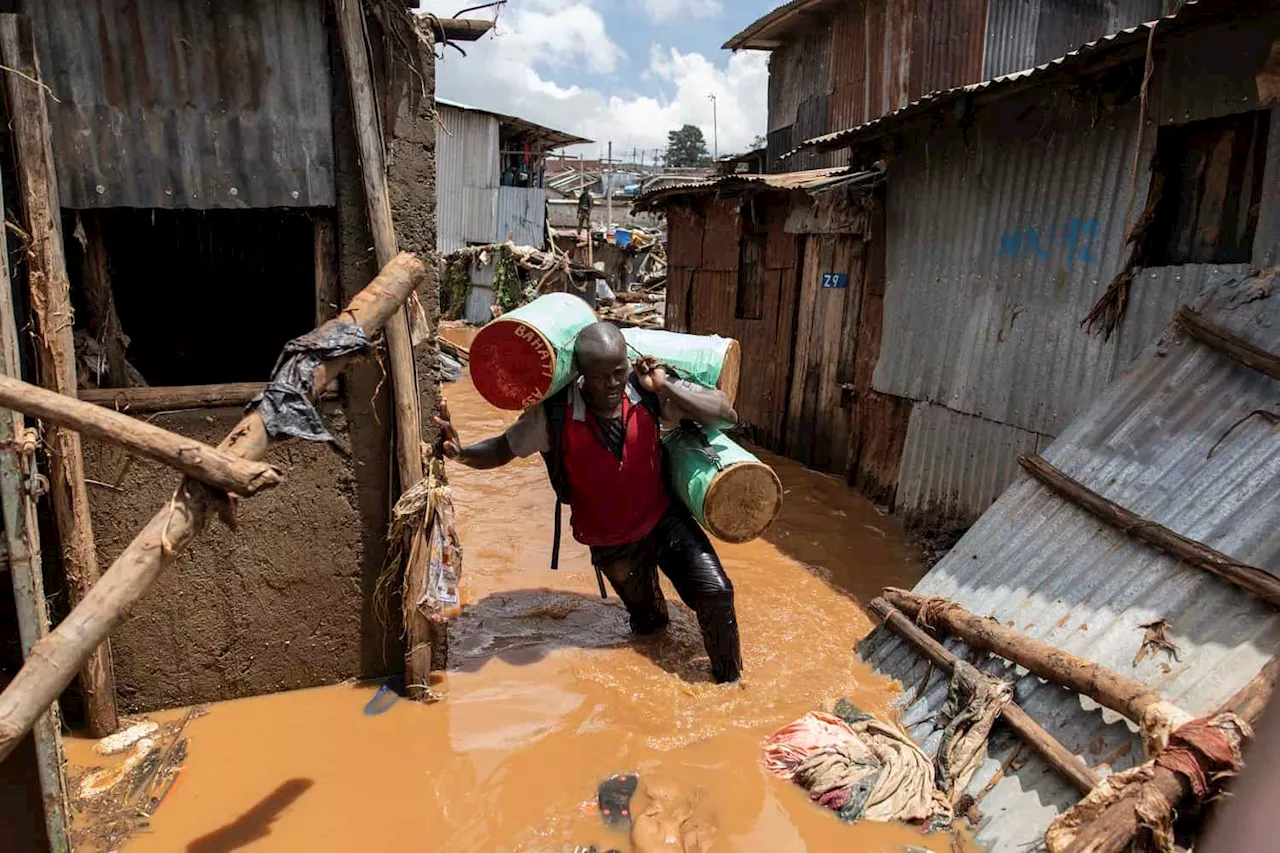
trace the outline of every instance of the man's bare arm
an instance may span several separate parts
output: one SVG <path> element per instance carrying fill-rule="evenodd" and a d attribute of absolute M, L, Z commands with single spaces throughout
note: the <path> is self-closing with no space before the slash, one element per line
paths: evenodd
<path fill-rule="evenodd" d="M 512 461 L 515 457 L 505 434 L 490 437 L 469 445 L 463 446 L 456 428 L 452 424 L 446 401 L 441 400 L 440 415 L 433 420 L 443 433 L 443 447 L 445 456 L 472 468 L 484 470 L 500 467 Z"/>

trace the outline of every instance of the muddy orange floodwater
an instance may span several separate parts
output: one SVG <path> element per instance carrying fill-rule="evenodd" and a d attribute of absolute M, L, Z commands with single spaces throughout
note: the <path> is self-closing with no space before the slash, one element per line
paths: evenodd
<path fill-rule="evenodd" d="M 452 628 L 447 701 L 427 706 L 400 700 L 379 716 L 362 713 L 374 688 L 349 684 L 217 704 L 188 725 L 189 756 L 170 796 L 124 850 L 206 853 L 246 850 L 572 851 L 578 845 L 627 851 L 626 836 L 605 829 L 593 805 L 597 781 L 614 772 L 661 773 L 707 792 L 719 827 L 715 849 L 727 851 L 902 851 L 905 845 L 948 851 L 951 837 L 885 824 L 843 825 L 793 785 L 767 776 L 760 766 L 760 740 L 780 725 L 843 696 L 875 713 L 885 713 L 894 688 L 856 660 L 853 647 L 872 627 L 863 605 L 886 584 L 910 586 L 922 570 L 896 524 L 835 479 L 770 456 L 787 490 L 783 515 L 764 538 L 744 545 L 717 545 L 736 590 L 746 676 L 738 686 L 713 685 L 695 621 L 664 581 L 673 621 L 666 636 L 633 642 L 617 598 L 601 601 L 585 550 L 566 535 L 560 572 L 548 570 L 553 500 L 538 457 L 490 473 L 450 467 L 465 560 L 466 608 Z M 514 416 L 487 406 L 465 380 L 445 389 L 465 441 L 499 432 Z M 87 741 L 69 742 L 73 767 L 97 763 Z"/>

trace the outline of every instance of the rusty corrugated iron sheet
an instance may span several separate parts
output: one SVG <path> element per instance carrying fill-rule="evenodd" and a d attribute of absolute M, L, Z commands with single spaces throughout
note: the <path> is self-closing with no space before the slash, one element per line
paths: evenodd
<path fill-rule="evenodd" d="M 331 69 L 324 0 L 240 0 L 216 3 L 175 0 L 44 0 L 25 4 L 33 22 L 42 76 L 60 102 L 48 102 L 61 205 L 70 208 L 136 207 L 177 208 L 310 207 L 336 204 L 331 116 Z"/>
<path fill-rule="evenodd" d="M 1206 714 L 1220 706 L 1280 651 L 1280 618 L 1274 609 L 1232 585 L 1126 536 L 1020 473 L 1014 483 L 916 587 L 918 593 L 946 597 L 1012 628 L 1142 681 L 1191 714 Z M 1226 432 L 1252 410 L 1274 408 L 1280 383 L 1196 342 L 1171 327 L 1042 453 L 1047 460 L 1090 488 L 1140 514 L 1248 564 L 1280 576 L 1280 490 L 1280 430 L 1255 417 Z M 971 782 L 970 794 L 994 782 L 982 802 L 977 841 L 993 853 L 1033 850 L 1052 818 L 1080 796 L 1029 750 L 1021 749 L 1026 763 L 997 772 L 1022 745 L 998 726 L 986 762 Z M 1101 773 L 1127 769 L 1142 761 L 1144 751 L 1133 726 L 1075 694 L 1016 671 L 1001 660 L 982 655 L 981 667 L 1016 683 L 1016 701 L 1053 736 Z M 916 652 L 880 628 L 859 649 L 860 656 L 907 688 L 901 704 L 902 721 L 932 755 L 941 734 L 935 719 L 945 699 L 946 681 L 934 674 L 926 689 L 918 690 L 931 668 Z M 1280 352 L 1280 295 L 1273 279 L 1234 279 L 1211 288 L 1200 306 L 1210 319 L 1269 351 Z M 1166 619 L 1178 656 L 1157 653 L 1137 662 L 1146 623 Z M 960 643 L 946 642 L 962 658 L 968 653 Z"/>
<path fill-rule="evenodd" d="M 1051 75 L 1054 81 L 1064 82 L 1086 73 L 1098 62 L 1114 60 L 1126 52 L 1137 54 L 1143 53 L 1151 28 L 1158 27 L 1162 35 L 1228 21 L 1242 9 L 1249 7 L 1249 0 L 1188 0 L 1178 11 L 1163 18 L 1118 31 L 1034 67 L 1007 73 L 1000 77 L 923 94 L 909 104 L 877 116 L 869 116 L 862 125 L 839 130 L 797 144 L 797 151 L 812 148 L 827 150 L 841 148 L 905 128 L 910 123 L 936 114 L 960 101 L 981 95 L 989 99 L 1009 95 L 1045 81 L 1045 75 Z M 794 150 L 787 157 L 796 156 Z"/>
<path fill-rule="evenodd" d="M 657 204 L 676 197 L 712 194 L 725 194 L 758 188 L 812 190 L 863 177 L 870 178 L 879 174 L 871 172 L 853 172 L 846 167 L 831 167 L 818 169 L 769 174 L 724 175 L 706 179 L 666 185 L 642 194 L 633 202 L 633 211 L 643 211 L 651 209 Z"/>
<path fill-rule="evenodd" d="M 982 63 L 987 13 L 987 0 L 916 0 L 908 98 L 915 99 L 926 93 L 977 82 L 982 79 Z"/>
<path fill-rule="evenodd" d="M 1170 11 L 1163 0 L 1111 0 L 1107 2 L 1081 2 L 1077 0 L 989 0 L 986 49 L 983 67 L 983 79 L 989 79 L 1036 66 L 1113 32 L 1155 20 Z"/>

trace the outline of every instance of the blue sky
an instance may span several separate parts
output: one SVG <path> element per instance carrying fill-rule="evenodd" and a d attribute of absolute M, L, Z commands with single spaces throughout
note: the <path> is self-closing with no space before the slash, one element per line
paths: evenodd
<path fill-rule="evenodd" d="M 756 52 L 730 53 L 719 46 L 753 20 L 779 4 L 778 0 L 512 0 L 501 9 L 494 33 L 467 47 L 465 58 L 450 50 L 436 68 L 438 96 L 521 116 L 596 140 L 599 144 L 571 150 L 591 157 L 611 139 L 616 153 L 634 148 L 652 150 L 664 146 L 667 132 L 687 122 L 702 127 L 710 148 L 713 143 L 712 107 L 707 95 L 715 92 L 720 153 L 743 149 L 764 130 L 768 55 Z M 423 0 L 422 9 L 452 16 L 460 4 Z M 490 17 L 492 9 L 469 14 Z"/>

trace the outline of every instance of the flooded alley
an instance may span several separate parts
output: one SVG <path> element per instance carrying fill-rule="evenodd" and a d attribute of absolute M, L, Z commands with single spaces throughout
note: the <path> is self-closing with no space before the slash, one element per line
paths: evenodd
<path fill-rule="evenodd" d="M 189 754 L 179 780 L 146 829 L 126 844 L 129 852 L 400 848 L 460 851 L 568 851 L 577 845 L 626 850 L 625 836 L 605 829 L 594 807 L 596 783 L 614 772 L 660 773 L 707 792 L 719 829 L 716 849 L 750 851 L 857 849 L 899 851 L 904 843 L 946 851 L 950 839 L 879 824 L 842 825 L 797 787 L 767 776 L 760 765 L 760 741 L 777 727 L 840 696 L 879 714 L 893 698 L 892 687 L 854 659 L 853 646 L 873 625 L 862 605 L 885 584 L 911 586 L 921 570 L 895 523 L 839 482 L 784 460 L 770 457 L 787 490 L 783 515 L 765 538 L 741 546 L 716 544 L 737 591 L 746 676 L 738 686 L 713 685 L 695 620 L 664 582 L 673 620 L 665 636 L 632 642 L 617 597 L 601 601 L 585 548 L 566 538 L 559 572 L 548 570 L 553 501 L 541 460 L 535 457 L 492 472 L 450 467 L 465 557 L 465 611 L 452 628 L 446 702 L 426 707 L 399 700 L 380 716 L 362 713 L 375 689 L 349 684 L 217 704 L 187 726 Z M 487 406 L 465 380 L 446 388 L 460 432 L 471 440 L 500 431 L 512 416 Z M 67 743 L 76 769 L 95 762 L 87 740 Z M 152 718 L 170 721 L 181 716 L 176 710 Z"/>

